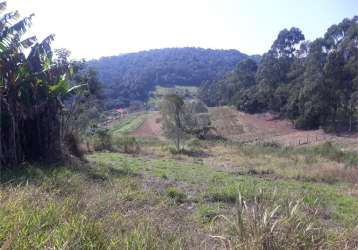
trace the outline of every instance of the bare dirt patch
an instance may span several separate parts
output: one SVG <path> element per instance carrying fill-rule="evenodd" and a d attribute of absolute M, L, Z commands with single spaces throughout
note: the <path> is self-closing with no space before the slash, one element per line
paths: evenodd
<path fill-rule="evenodd" d="M 338 142 L 351 150 L 358 150 L 358 135 L 340 136 L 326 133 L 322 130 L 313 130 L 309 131 L 297 130 L 290 121 L 282 119 L 278 119 L 273 115 L 269 113 L 257 114 L 249 114 L 241 112 L 229 107 L 217 107 L 213 108 L 210 108 L 210 113 L 213 124 L 217 129 L 218 134 L 229 140 L 242 141 L 257 141 L 258 143 L 273 142 L 288 146 L 299 146 L 316 144 L 328 141 Z"/>
<path fill-rule="evenodd" d="M 358 151 L 358 134 L 350 135 L 340 135 L 328 134 L 321 130 L 313 130 L 307 131 L 295 129 L 292 123 L 288 120 L 276 118 L 273 114 L 268 113 L 258 114 L 249 114 L 238 111 L 230 107 L 216 107 L 208 109 L 209 111 L 213 125 L 216 129 L 219 135 L 229 140 L 238 141 L 264 143 L 276 143 L 287 146 L 301 146 L 317 144 L 329 141 L 339 143 L 344 149 Z M 149 113 L 143 124 L 136 130 L 128 134 L 132 136 L 147 138 L 158 138 L 163 139 L 161 123 L 161 115 L 158 111 Z"/>
<path fill-rule="evenodd" d="M 129 135 L 137 137 L 152 138 L 161 138 L 162 130 L 160 121 L 161 117 L 159 112 L 153 112 L 148 115 L 148 116 L 144 122 L 138 129 L 134 131 L 129 133 Z"/>

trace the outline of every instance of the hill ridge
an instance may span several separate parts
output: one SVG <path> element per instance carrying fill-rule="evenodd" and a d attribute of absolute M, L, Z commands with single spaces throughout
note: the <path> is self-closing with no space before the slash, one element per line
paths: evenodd
<path fill-rule="evenodd" d="M 228 73 L 234 69 L 239 62 L 250 57 L 250 56 L 234 49 L 227 50 L 223 49 L 210 49 L 195 47 L 185 47 L 181 48 L 171 48 L 155 49 L 112 56 L 89 61 L 88 64 L 98 72 L 99 79 L 103 82 L 107 108 L 112 108 L 120 106 L 127 106 L 134 101 L 146 101 L 149 96 L 149 92 L 154 89 L 156 85 L 163 86 L 183 85 L 186 86 L 198 86 L 205 81 L 215 81 L 221 79 Z M 253 58 L 258 58 L 256 54 Z"/>

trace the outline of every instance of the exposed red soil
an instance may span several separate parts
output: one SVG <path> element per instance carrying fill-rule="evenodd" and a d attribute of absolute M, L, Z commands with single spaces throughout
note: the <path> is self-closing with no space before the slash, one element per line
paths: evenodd
<path fill-rule="evenodd" d="M 216 108 L 211 108 L 210 112 L 213 123 L 220 135 L 228 139 L 234 140 L 245 141 L 274 142 L 289 146 L 297 146 L 321 143 L 327 141 L 337 141 L 346 145 L 352 149 L 358 149 L 358 135 L 351 135 L 348 137 L 344 137 L 326 133 L 322 130 L 313 130 L 307 131 L 295 129 L 290 121 L 276 118 L 271 113 L 255 114 L 249 114 L 238 111 L 229 107 L 218 107 Z"/>
<path fill-rule="evenodd" d="M 137 130 L 130 133 L 129 134 L 129 135 L 137 137 L 153 138 L 154 137 L 161 137 L 161 132 L 162 130 L 160 121 L 161 117 L 159 112 L 154 112 L 150 114 L 149 114 L 145 121 L 144 122 Z"/>
<path fill-rule="evenodd" d="M 276 118 L 271 113 L 255 114 L 249 114 L 241 112 L 229 107 L 217 107 L 213 108 L 210 108 L 209 111 L 213 125 L 217 129 L 217 133 L 227 139 L 237 141 L 257 141 L 258 143 L 263 142 L 275 142 L 283 145 L 292 146 L 302 146 L 325 142 L 326 141 L 335 141 L 345 145 L 345 148 L 352 150 L 358 150 L 358 134 L 345 137 L 326 133 L 322 130 L 315 130 L 307 131 L 295 129 L 290 121 Z M 150 138 L 162 138 L 162 130 L 160 121 L 161 117 L 159 112 L 152 112 L 141 126 L 137 130 L 130 133 L 131 136 Z"/>

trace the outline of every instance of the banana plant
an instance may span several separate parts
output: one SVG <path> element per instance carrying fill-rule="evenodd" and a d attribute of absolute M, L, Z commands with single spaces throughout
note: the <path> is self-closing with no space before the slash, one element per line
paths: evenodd
<path fill-rule="evenodd" d="M 3 14 L 0 18 L 0 165 L 15 165 L 25 160 L 56 161 L 62 153 L 61 138 L 61 116 L 64 100 L 72 97 L 86 88 L 87 84 L 83 83 L 75 85 L 71 81 L 73 70 L 70 64 L 55 60 L 51 44 L 54 39 L 54 35 L 50 35 L 40 42 L 34 36 L 23 40 L 22 37 L 31 25 L 33 15 L 21 19 L 17 11 Z M 6 9 L 6 2 L 0 2 L 0 14 Z M 28 56 L 24 52 L 25 48 L 29 50 Z"/>

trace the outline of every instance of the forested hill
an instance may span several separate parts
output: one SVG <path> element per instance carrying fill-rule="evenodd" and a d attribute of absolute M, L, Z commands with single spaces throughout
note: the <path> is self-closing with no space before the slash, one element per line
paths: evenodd
<path fill-rule="evenodd" d="M 110 108 L 117 106 L 127 106 L 132 100 L 146 100 L 150 91 L 157 85 L 165 86 L 182 85 L 198 86 L 204 81 L 211 81 L 221 79 L 241 61 L 249 57 L 249 56 L 236 50 L 219 50 L 196 48 L 166 48 L 139 52 L 109 57 L 104 57 L 98 60 L 89 61 L 90 66 L 96 70 L 100 79 L 103 83 L 107 106 Z M 252 57 L 257 60 L 259 56 Z"/>

